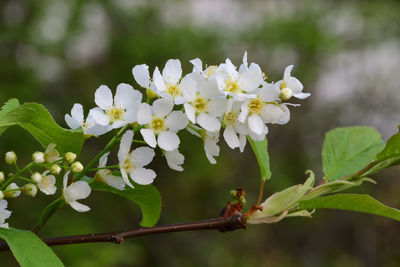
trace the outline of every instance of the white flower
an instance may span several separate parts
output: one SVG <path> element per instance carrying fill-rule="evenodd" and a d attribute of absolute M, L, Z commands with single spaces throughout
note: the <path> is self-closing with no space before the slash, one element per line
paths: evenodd
<path fill-rule="evenodd" d="M 179 60 L 173 59 L 167 60 L 167 62 L 163 70 L 162 75 L 157 67 L 156 68 L 153 75 L 153 80 L 154 86 L 157 92 L 160 96 L 169 98 L 174 100 L 175 104 L 184 104 L 184 96 L 188 90 L 196 87 L 196 84 L 189 74 L 181 79 L 182 73 L 181 64 Z"/>
<path fill-rule="evenodd" d="M 44 153 L 39 151 L 35 151 L 37 152 L 34 152 L 32 156 L 32 160 L 33 162 L 38 164 L 43 163 L 45 162 Z"/>
<path fill-rule="evenodd" d="M 138 123 L 146 127 L 140 130 L 140 131 L 147 144 L 154 148 L 158 142 L 159 147 L 167 151 L 171 151 L 177 149 L 180 143 L 180 140 L 176 132 L 185 128 L 188 124 L 188 120 L 182 111 L 172 111 L 174 104 L 171 99 L 165 98 L 155 100 L 151 106 L 145 103 L 141 103 L 138 113 Z"/>
<path fill-rule="evenodd" d="M 15 183 L 10 183 L 12 184 L 8 185 L 4 193 L 5 197 L 12 198 L 17 198 L 19 195 L 20 197 L 21 191 L 16 189 L 19 189 L 18 185 Z M 10 190 L 12 191 L 7 191 Z"/>
<path fill-rule="evenodd" d="M 136 149 L 129 153 L 133 138 L 133 131 L 129 130 L 124 133 L 122 137 L 118 154 L 118 158 L 122 177 L 125 183 L 132 188 L 134 187 L 129 180 L 128 173 L 133 181 L 139 184 L 144 185 L 150 184 L 155 180 L 156 174 L 153 170 L 144 168 L 143 167 L 149 164 L 153 159 L 155 154 L 153 149 L 146 147 L 140 147 Z"/>
<path fill-rule="evenodd" d="M 111 171 L 108 169 L 102 169 L 97 172 L 95 178 L 99 181 L 107 184 L 110 186 L 119 190 L 123 190 L 125 186 L 125 182 L 124 181 L 121 177 L 112 175 Z M 99 166 L 101 168 L 106 166 L 108 158 L 109 152 L 108 152 L 100 158 L 99 162 Z"/>
<path fill-rule="evenodd" d="M 218 89 L 218 86 L 215 80 L 209 80 L 199 75 L 197 82 L 197 91 L 196 87 L 188 89 L 188 93 L 184 94 L 184 99 L 186 103 L 184 104 L 185 110 L 186 115 L 192 123 L 197 123 L 203 128 L 208 131 L 212 132 L 219 131 L 221 127 L 221 124 L 218 118 L 222 116 L 222 115 L 226 109 L 226 99 L 222 98 L 218 98 L 221 94 Z"/>
<path fill-rule="evenodd" d="M 15 164 L 17 161 L 17 156 L 15 152 L 14 151 L 10 151 L 5 154 L 5 162 L 10 165 L 13 164 Z"/>
<path fill-rule="evenodd" d="M 238 100 L 242 100 L 254 97 L 250 93 L 258 88 L 264 81 L 264 76 L 258 64 L 252 63 L 247 68 L 247 53 L 245 53 L 244 58 L 244 64 L 240 67 L 239 72 L 236 70 L 236 66 L 233 65 L 229 58 L 225 60 L 227 61 L 219 66 L 217 74 L 216 79 L 218 83 L 219 90 L 228 96 L 231 96 Z"/>
<path fill-rule="evenodd" d="M 184 155 L 182 154 L 177 150 L 172 150 L 174 151 L 164 151 L 164 154 L 167 161 L 168 166 L 172 169 L 178 171 L 183 171 L 183 169 L 181 165 L 184 163 Z"/>
<path fill-rule="evenodd" d="M 70 171 L 67 171 L 64 176 L 63 181 L 63 195 L 66 202 L 74 209 L 79 212 L 86 212 L 90 210 L 90 207 L 89 207 L 78 202 L 77 200 L 83 199 L 87 198 L 90 194 L 91 193 L 91 189 L 88 183 L 84 181 L 80 181 L 74 182 L 67 186 L 68 180 L 68 178 Z"/>
<path fill-rule="evenodd" d="M 116 93 L 114 99 L 111 91 L 107 86 L 103 85 L 98 88 L 95 93 L 95 101 L 98 107 L 91 110 L 94 120 L 99 124 L 103 126 L 108 126 L 109 124 L 112 129 L 119 128 L 129 123 L 135 122 L 137 118 L 137 111 L 140 103 L 142 99 L 142 94 L 138 91 L 133 89 L 133 87 L 127 84 L 122 83 L 117 86 Z"/>
<path fill-rule="evenodd" d="M 46 171 L 42 173 L 42 181 L 37 185 L 40 191 L 47 195 L 54 195 L 57 189 L 55 185 L 56 181 L 56 179 L 54 175 L 48 175 L 50 171 Z"/>
<path fill-rule="evenodd" d="M 211 164 L 216 164 L 216 161 L 214 157 L 220 156 L 219 155 L 220 149 L 218 145 L 217 144 L 219 140 L 219 132 L 213 132 L 203 131 L 203 136 L 202 136 L 204 143 L 204 148 L 206 155 L 207 158 Z"/>
<path fill-rule="evenodd" d="M 46 161 L 46 162 L 51 163 L 57 161 L 61 159 L 60 154 L 56 148 L 56 145 L 54 143 L 50 143 L 47 147 L 44 153 L 44 157 Z"/>
<path fill-rule="evenodd" d="M 234 149 L 239 147 L 240 151 L 243 152 L 247 141 L 246 136 L 250 132 L 248 128 L 247 124 L 240 122 L 238 119 L 240 112 L 241 102 L 235 101 L 229 101 L 227 110 L 223 116 L 223 123 L 225 128 L 223 134 L 224 139 L 230 148 Z"/>
<path fill-rule="evenodd" d="M 140 64 L 142 65 L 137 65 L 132 69 L 132 73 L 134 77 L 134 78 L 139 85 L 144 88 L 150 88 L 151 81 L 150 80 L 149 67 L 145 64 Z"/>
<path fill-rule="evenodd" d="M 312 94 L 308 93 L 304 93 L 302 92 L 303 88 L 303 84 L 296 78 L 291 76 L 291 72 L 294 66 L 292 64 L 285 68 L 283 80 L 277 82 L 277 85 L 283 93 L 281 96 L 284 96 L 283 100 L 289 100 L 291 95 L 299 99 L 304 99 L 310 96 Z"/>
<path fill-rule="evenodd" d="M 6 209 L 8 204 L 6 200 L 0 200 L 0 227 L 3 228 L 7 228 L 8 230 L 9 226 L 8 223 L 4 223 L 6 222 L 4 221 L 10 217 L 12 212 Z"/>
<path fill-rule="evenodd" d="M 290 117 L 290 113 L 288 109 L 285 104 L 279 104 L 275 101 L 277 101 L 276 96 L 279 89 L 276 84 L 271 84 L 265 83 L 263 87 L 257 90 L 257 94 L 255 98 L 245 100 L 242 104 L 241 108 L 241 112 L 238 118 L 239 121 L 243 123 L 247 120 L 248 126 L 251 131 L 256 135 L 265 135 L 268 133 L 268 129 L 265 123 L 272 123 L 285 124 L 289 121 Z"/>

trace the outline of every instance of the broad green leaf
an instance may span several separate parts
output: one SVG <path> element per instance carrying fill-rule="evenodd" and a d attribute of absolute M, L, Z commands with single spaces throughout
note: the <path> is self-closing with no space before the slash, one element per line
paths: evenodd
<path fill-rule="evenodd" d="M 81 131 L 68 130 L 61 127 L 55 122 L 44 106 L 36 103 L 28 103 L 16 107 L 0 117 L 0 135 L 8 128 L 11 126 L 17 125 L 25 129 L 37 139 L 42 146 L 46 148 L 48 144 L 52 143 L 56 144 L 61 153 L 65 153 L 70 151 L 78 154 L 80 151 L 84 141 L 84 137 Z M 5 106 L 9 108 L 9 105 Z"/>
<path fill-rule="evenodd" d="M 53 251 L 34 234 L 30 231 L 11 228 L 9 229 L 0 228 L 0 238 L 4 239 L 10 248 L 14 256 L 18 262 L 22 267 L 36 267 L 51 266 L 53 267 L 64 266 L 60 259 L 56 255 Z"/>
<path fill-rule="evenodd" d="M 356 172 L 375 160 L 376 155 L 383 149 L 385 143 L 381 140 L 381 136 L 375 129 L 368 127 L 357 126 L 353 127 L 339 128 L 329 131 L 326 135 L 322 150 L 323 170 L 326 177 L 330 181 L 350 175 Z"/>
<path fill-rule="evenodd" d="M 257 159 L 261 174 L 261 178 L 264 180 L 270 179 L 272 174 L 270 170 L 270 166 L 268 150 L 268 143 L 266 138 L 262 141 L 255 141 L 248 137 L 248 140 Z"/>
<path fill-rule="evenodd" d="M 154 226 L 157 222 L 160 216 L 161 210 L 161 197 L 159 192 L 154 186 L 150 185 L 144 185 L 134 184 L 135 188 L 133 189 L 126 186 L 124 190 L 119 190 L 109 186 L 106 184 L 98 182 L 90 183 L 93 190 L 109 192 L 116 194 L 129 199 L 137 203 L 142 211 L 142 220 L 140 225 L 144 227 L 149 227 Z"/>
<path fill-rule="evenodd" d="M 308 200 L 300 201 L 300 207 L 304 209 L 316 209 L 321 208 L 346 210 L 359 212 L 377 215 L 387 217 L 395 220 L 400 221 L 400 210 L 386 206 L 375 199 L 368 195 L 362 194 L 338 194 Z"/>
<path fill-rule="evenodd" d="M 0 111 L 0 117 L 1 117 L 12 110 L 16 108 L 20 105 L 18 100 L 14 98 L 13 99 L 9 99 L 2 107 Z"/>
<path fill-rule="evenodd" d="M 400 132 L 398 133 L 392 136 L 387 142 L 386 146 L 383 151 L 376 156 L 376 159 L 379 160 L 384 160 L 395 157 L 399 157 L 400 155 Z M 400 126 L 399 125 L 399 130 L 400 131 Z"/>

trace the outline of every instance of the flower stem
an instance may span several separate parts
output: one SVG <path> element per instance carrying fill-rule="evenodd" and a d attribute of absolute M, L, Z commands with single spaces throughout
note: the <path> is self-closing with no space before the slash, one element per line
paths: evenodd
<path fill-rule="evenodd" d="M 20 169 L 13 175 L 14 176 L 10 178 L 2 185 L 1 189 L 2 191 L 10 184 L 15 181 L 15 180 L 19 175 L 28 170 L 34 166 L 34 164 L 35 163 L 31 162 L 22 169 Z"/>

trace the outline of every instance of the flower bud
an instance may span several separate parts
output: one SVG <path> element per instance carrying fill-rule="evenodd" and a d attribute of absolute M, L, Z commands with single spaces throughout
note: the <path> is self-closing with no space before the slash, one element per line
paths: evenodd
<path fill-rule="evenodd" d="M 283 88 L 280 92 L 280 93 L 279 97 L 283 100 L 286 101 L 290 99 L 292 97 L 293 93 L 291 89 L 289 88 Z"/>
<path fill-rule="evenodd" d="M 0 191 L 0 199 L 1 201 L 4 197 L 4 195 L 2 191 Z"/>
<path fill-rule="evenodd" d="M 78 161 L 76 162 L 74 162 L 71 166 L 71 168 L 72 172 L 77 173 L 81 172 L 83 169 L 84 168 L 82 164 Z"/>
<path fill-rule="evenodd" d="M 6 190 L 4 192 L 4 196 L 8 198 L 17 198 L 21 193 L 22 192 L 16 189 L 20 189 L 19 188 L 16 183 L 11 183 L 11 184 L 7 186 Z"/>
<path fill-rule="evenodd" d="M 15 152 L 14 151 L 10 151 L 6 153 L 5 158 L 5 162 L 10 165 L 15 164 L 17 161 L 17 157 Z"/>
<path fill-rule="evenodd" d="M 33 197 L 37 194 L 37 188 L 34 184 L 30 183 L 25 185 L 22 187 L 22 192 L 27 195 Z"/>
<path fill-rule="evenodd" d="M 4 172 L 0 171 L 0 184 L 4 182 L 5 181 L 5 177 Z"/>
<path fill-rule="evenodd" d="M 69 162 L 67 163 L 72 163 L 74 162 L 76 158 L 76 154 L 71 152 L 67 152 L 64 156 L 65 161 Z"/>
<path fill-rule="evenodd" d="M 52 174 L 56 175 L 60 174 L 62 170 L 61 167 L 55 164 L 53 165 L 52 165 L 50 169 Z"/>
<path fill-rule="evenodd" d="M 39 164 L 39 163 L 43 163 L 45 162 L 44 153 L 39 151 L 35 151 L 37 152 L 33 153 L 32 158 L 33 162 Z"/>
<path fill-rule="evenodd" d="M 34 183 L 39 184 L 42 180 L 42 175 L 40 173 L 36 172 L 32 174 L 31 178 Z"/>

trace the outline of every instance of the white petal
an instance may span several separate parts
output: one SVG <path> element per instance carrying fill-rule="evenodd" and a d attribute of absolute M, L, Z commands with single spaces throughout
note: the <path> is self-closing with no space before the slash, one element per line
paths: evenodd
<path fill-rule="evenodd" d="M 196 82 L 188 75 L 187 75 L 182 79 L 181 83 L 180 83 L 183 94 L 184 99 L 186 102 L 190 102 L 194 100 L 196 97 Z"/>
<path fill-rule="evenodd" d="M 176 149 L 179 147 L 180 141 L 180 140 L 176 133 L 171 131 L 164 131 L 159 134 L 157 140 L 159 147 L 167 151 L 171 151 Z"/>
<path fill-rule="evenodd" d="M 243 123 L 245 122 L 247 117 L 249 113 L 248 103 L 250 102 L 247 101 L 243 103 L 241 107 L 241 112 L 239 116 L 238 115 L 238 120 Z"/>
<path fill-rule="evenodd" d="M 164 79 L 161 74 L 158 68 L 159 67 L 156 67 L 153 74 L 153 81 L 155 86 L 157 90 L 161 91 L 165 91 L 166 89 L 166 87 Z"/>
<path fill-rule="evenodd" d="M 211 115 L 206 113 L 202 113 L 198 115 L 197 119 L 197 123 L 202 127 L 208 131 L 213 132 L 220 130 L 221 126 L 221 124 L 219 120 Z"/>
<path fill-rule="evenodd" d="M 72 117 L 68 114 L 65 115 L 65 120 L 67 124 L 70 129 L 76 129 L 82 126 L 81 123 L 74 118 Z"/>
<path fill-rule="evenodd" d="M 87 206 L 80 203 L 76 201 L 69 203 L 72 208 L 79 212 L 86 212 L 90 210 L 90 207 Z"/>
<path fill-rule="evenodd" d="M 291 77 L 287 80 L 285 80 L 286 84 L 286 87 L 290 88 L 292 90 L 293 94 L 300 94 L 303 89 L 303 85 L 298 79 L 294 77 Z"/>
<path fill-rule="evenodd" d="M 211 99 L 208 103 L 208 112 L 214 116 L 215 117 L 220 117 L 226 112 L 227 108 L 228 102 L 226 99 L 214 98 L 215 99 Z"/>
<path fill-rule="evenodd" d="M 119 190 L 123 190 L 125 186 L 125 182 L 124 181 L 121 177 L 115 176 L 108 176 L 110 177 L 105 177 L 103 178 L 104 182 L 110 186 Z"/>
<path fill-rule="evenodd" d="M 242 134 L 241 133 L 239 139 L 240 143 L 239 149 L 241 153 L 242 152 L 243 152 L 247 142 L 247 139 L 246 135 Z"/>
<path fill-rule="evenodd" d="M 63 188 L 65 189 L 67 187 L 68 179 L 70 172 L 71 171 L 67 171 L 64 175 L 63 180 Z"/>
<path fill-rule="evenodd" d="M 263 77 L 261 69 L 258 64 L 252 63 L 250 64 L 249 70 L 241 75 L 240 80 L 243 84 L 243 89 L 248 92 L 250 92 L 254 90 L 260 86 L 263 81 Z"/>
<path fill-rule="evenodd" d="M 187 117 L 192 123 L 196 123 L 195 116 L 195 108 L 191 105 L 189 103 L 185 103 L 184 105 L 185 111 L 185 113 Z"/>
<path fill-rule="evenodd" d="M 157 143 L 153 130 L 149 129 L 141 129 L 140 131 L 143 137 L 144 141 L 150 146 L 154 148 L 156 147 Z"/>
<path fill-rule="evenodd" d="M 264 126 L 265 126 L 263 121 L 261 117 L 258 115 L 254 114 L 250 116 L 249 116 L 248 120 L 248 124 L 250 129 L 251 130 L 256 134 L 262 134 L 263 132 Z"/>
<path fill-rule="evenodd" d="M 145 64 L 140 64 L 142 65 L 137 65 L 132 69 L 132 73 L 134 77 L 134 78 L 139 85 L 145 88 L 147 88 L 150 86 L 150 82 L 149 67 Z"/>
<path fill-rule="evenodd" d="M 172 169 L 178 171 L 183 171 L 183 168 L 179 165 L 182 165 L 184 162 L 184 156 L 177 150 L 173 150 L 175 151 L 165 151 L 165 155 L 167 162 L 168 166 Z"/>
<path fill-rule="evenodd" d="M 152 109 L 150 105 L 146 103 L 141 103 L 138 110 L 137 118 L 137 122 L 142 125 L 150 123 L 152 119 Z"/>
<path fill-rule="evenodd" d="M 99 164 L 98 167 L 105 167 L 107 163 L 108 157 L 108 155 L 111 153 L 109 152 L 108 152 L 102 156 L 99 160 Z"/>
<path fill-rule="evenodd" d="M 142 167 L 147 165 L 150 164 L 153 159 L 155 155 L 155 154 L 154 150 L 148 147 L 138 147 L 140 148 L 136 148 L 131 154 L 132 160 L 135 165 L 138 166 Z"/>
<path fill-rule="evenodd" d="M 285 68 L 283 80 L 286 82 L 291 76 L 291 72 L 294 66 L 295 65 L 290 65 Z"/>
<path fill-rule="evenodd" d="M 302 93 L 294 94 L 293 95 L 293 96 L 299 99 L 304 99 L 308 98 L 311 94 L 310 93 L 306 93 L 300 92 Z"/>
<path fill-rule="evenodd" d="M 164 117 L 169 114 L 172 110 L 174 106 L 174 105 L 173 101 L 167 98 L 162 98 L 154 101 L 152 106 L 153 108 L 154 114 L 159 117 Z"/>
<path fill-rule="evenodd" d="M 104 126 L 108 125 L 110 123 L 110 119 L 109 116 L 106 115 L 102 109 L 98 108 L 94 108 L 90 110 L 90 112 L 92 117 L 96 123 L 97 124 Z"/>
<path fill-rule="evenodd" d="M 190 60 L 190 63 L 194 64 L 193 65 L 193 72 L 198 72 L 198 73 L 202 72 L 203 68 L 202 65 L 202 61 L 198 58 L 194 58 L 196 59 Z"/>
<path fill-rule="evenodd" d="M 168 82 L 173 84 L 177 84 L 182 75 L 182 70 L 180 61 L 176 59 L 172 59 L 168 60 L 163 70 L 163 76 L 164 80 Z"/>
<path fill-rule="evenodd" d="M 71 111 L 71 116 L 76 120 L 80 123 L 78 124 L 83 124 L 84 117 L 83 106 L 81 104 L 75 103 Z"/>
<path fill-rule="evenodd" d="M 156 176 L 156 174 L 153 170 L 149 169 L 142 168 L 138 168 L 131 171 L 130 175 L 133 181 L 141 185 L 147 185 L 153 183 L 154 180 Z"/>
<path fill-rule="evenodd" d="M 109 126 L 94 125 L 94 126 L 87 128 L 87 131 L 86 129 L 85 134 L 89 135 L 98 136 L 102 135 L 110 131 L 112 128 Z"/>
<path fill-rule="evenodd" d="M 234 149 L 240 146 L 239 138 L 238 137 L 233 128 L 234 127 L 228 126 L 224 131 L 223 135 L 226 142 L 230 148 Z"/>
<path fill-rule="evenodd" d="M 206 153 L 206 156 L 210 163 L 212 164 L 216 164 L 216 159 L 215 161 L 214 156 L 218 156 L 219 154 L 220 149 L 216 142 L 212 141 L 208 139 L 206 139 L 204 144 L 204 148 Z"/>
<path fill-rule="evenodd" d="M 129 153 L 133 138 L 134 134 L 132 130 L 127 130 L 123 135 L 120 142 L 120 147 L 118 153 L 118 159 L 120 164 L 123 164 L 125 161 L 128 154 Z"/>
<path fill-rule="evenodd" d="M 165 121 L 167 128 L 173 131 L 177 131 L 176 132 L 185 128 L 188 124 L 188 119 L 182 111 L 172 111 L 167 117 Z"/>
<path fill-rule="evenodd" d="M 133 89 L 131 85 L 123 83 L 120 83 L 117 87 L 117 88 L 114 100 L 114 106 L 126 109 L 130 109 L 132 107 L 139 105 L 142 99 L 142 94 L 138 91 Z"/>
<path fill-rule="evenodd" d="M 278 85 L 277 84 L 267 83 L 260 89 L 259 94 L 264 102 L 273 102 L 279 100 L 280 90 Z"/>
<path fill-rule="evenodd" d="M 107 110 L 111 108 L 113 104 L 113 98 L 111 90 L 106 86 L 104 85 L 102 85 L 96 90 L 95 95 L 95 102 L 97 105 L 99 107 L 104 110 Z"/>
<path fill-rule="evenodd" d="M 125 168 L 124 170 L 120 164 L 120 169 L 123 181 L 125 182 L 125 184 L 132 188 L 134 188 L 134 187 L 129 180 L 128 174 L 126 173 Z"/>
<path fill-rule="evenodd" d="M 78 181 L 71 184 L 65 189 L 64 194 L 66 201 L 70 203 L 76 200 L 83 199 L 87 198 L 90 194 L 91 193 L 91 189 L 89 185 L 86 181 Z"/>
<path fill-rule="evenodd" d="M 270 104 L 265 106 L 262 113 L 261 114 L 263 117 L 265 122 L 270 123 L 282 124 L 286 124 L 290 119 L 290 112 L 288 108 L 284 105 L 277 106 L 275 105 Z"/>

